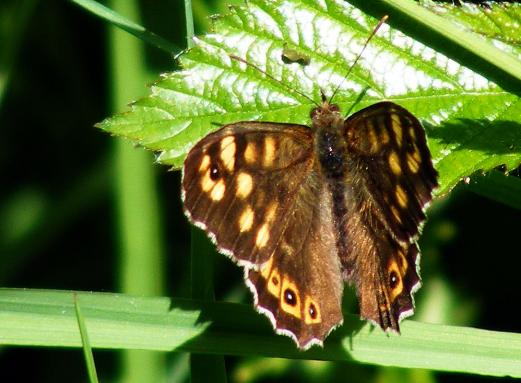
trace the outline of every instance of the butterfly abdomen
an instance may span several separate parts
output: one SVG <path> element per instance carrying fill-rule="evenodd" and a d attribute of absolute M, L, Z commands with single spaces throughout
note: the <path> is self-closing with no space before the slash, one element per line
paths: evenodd
<path fill-rule="evenodd" d="M 354 197 L 350 192 L 351 186 L 346 183 L 346 179 L 350 177 L 349 172 L 349 168 L 350 164 L 346 139 L 344 133 L 344 121 L 339 112 L 334 111 L 330 113 L 324 113 L 313 120 L 315 131 L 316 148 L 315 149 L 319 159 L 321 175 L 326 182 L 326 186 L 331 197 L 331 215 L 333 219 L 336 252 L 343 260 L 348 251 L 348 237 L 346 221 L 349 213 L 349 207 L 348 200 Z M 343 269 L 344 275 L 348 275 L 352 272 L 352 267 L 347 267 L 344 263 Z"/>

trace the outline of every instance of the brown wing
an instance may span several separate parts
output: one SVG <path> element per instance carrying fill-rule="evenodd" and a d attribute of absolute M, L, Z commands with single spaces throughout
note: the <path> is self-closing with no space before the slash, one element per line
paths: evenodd
<path fill-rule="evenodd" d="M 424 208 L 432 200 L 432 191 L 437 185 L 437 173 L 433 167 L 424 132 L 418 120 L 401 106 L 388 102 L 382 102 L 371 106 L 351 116 L 345 123 L 348 147 L 350 152 L 349 161 L 350 176 L 354 181 L 354 187 L 346 192 L 351 198 L 351 212 L 345 219 L 346 236 L 352 240 L 346 244 L 346 250 L 341 256 L 344 274 L 347 280 L 355 283 L 359 299 L 361 316 L 377 323 L 384 329 L 391 328 L 399 332 L 399 319 L 412 313 L 414 306 L 412 294 L 420 286 L 420 279 L 417 271 L 418 251 L 415 241 L 425 217 Z"/>
<path fill-rule="evenodd" d="M 354 114 L 345 121 L 345 126 L 349 151 L 352 156 L 352 167 L 359 172 L 362 181 L 360 186 L 373 201 L 375 206 L 383 216 L 378 218 L 392 233 L 400 241 L 409 242 L 416 238 L 421 225 L 425 219 L 424 206 L 432 200 L 432 192 L 437 186 L 437 172 L 433 167 L 429 150 L 426 143 L 425 133 L 418 120 L 407 110 L 391 102 L 382 102 L 373 105 Z"/>
<path fill-rule="evenodd" d="M 331 205 L 331 196 L 325 185 L 318 177 L 317 173 L 313 172 L 305 180 L 300 188 L 288 221 L 280 241 L 269 259 L 258 271 L 246 269 L 246 279 L 254 295 L 255 307 L 269 317 L 277 333 L 291 336 L 302 350 L 314 344 L 321 344 L 330 331 L 342 322 L 341 300 L 343 287 L 339 260 L 335 245 L 335 236 Z"/>
<path fill-rule="evenodd" d="M 414 302 L 412 294 L 421 286 L 417 268 L 419 254 L 416 243 L 402 243 L 396 240 L 375 217 L 374 208 L 370 201 L 358 202 L 354 208 L 356 212 L 349 215 L 345 222 L 347 242 L 346 251 L 341 257 L 344 275 L 347 281 L 354 283 L 358 296 L 361 316 L 381 326 L 384 330 L 391 329 L 399 332 L 399 323 L 401 319 L 412 314 L 414 309 Z"/>
<path fill-rule="evenodd" d="M 185 213 L 193 223 L 203 228 L 216 243 L 220 251 L 230 256 L 240 264 L 250 266 L 264 263 L 270 256 L 277 245 L 284 228 L 288 212 L 292 209 L 298 189 L 305 176 L 311 171 L 313 164 L 311 131 L 308 127 L 299 125 L 255 122 L 240 122 L 225 126 L 214 133 L 210 134 L 197 143 L 189 153 L 184 163 L 182 186 Z"/>

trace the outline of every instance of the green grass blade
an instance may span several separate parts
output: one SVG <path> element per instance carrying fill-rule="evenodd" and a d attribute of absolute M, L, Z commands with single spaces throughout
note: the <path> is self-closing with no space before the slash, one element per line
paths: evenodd
<path fill-rule="evenodd" d="M 76 316 L 77 321 L 81 337 L 83 351 L 88 373 L 90 383 L 99 383 L 96 371 L 94 359 L 87 330 L 82 312 L 80 306 L 78 299 L 77 293 L 73 293 L 73 298 Z"/>
<path fill-rule="evenodd" d="M 193 13 L 192 8 L 192 4 L 191 0 L 184 0 L 185 15 L 186 31 L 187 47 L 189 48 L 193 48 L 194 26 Z"/>
<path fill-rule="evenodd" d="M 346 361 L 350 360 L 389 366 L 463 372 L 499 376 L 521 377 L 521 334 L 483 330 L 467 327 L 437 325 L 405 320 L 402 324 L 402 335 L 387 334 L 360 321 L 353 314 L 344 314 L 345 323 L 328 338 L 323 349 L 315 347 L 306 352 L 299 352 L 289 338 L 275 335 L 267 319 L 257 313 L 249 306 L 236 304 L 161 298 L 139 298 L 116 294 L 78 293 L 84 315 L 89 324 L 89 335 L 94 348 L 126 348 L 225 354 L 230 355 L 252 355 L 289 358 Z M 0 289 L 0 344 L 75 347 L 81 346 L 70 292 L 8 289 Z"/>
<path fill-rule="evenodd" d="M 114 188 L 116 199 L 119 251 L 118 273 L 120 290 L 129 294 L 152 296 L 158 296 L 163 293 L 164 283 L 164 243 L 161 233 L 161 214 L 153 156 L 146 151 L 138 150 L 128 142 L 119 139 L 115 144 L 115 165 Z M 111 80 L 114 109 L 119 109 L 142 93 L 147 71 L 143 61 L 144 51 L 143 43 L 117 28 L 111 28 L 109 32 L 111 53 Z M 129 383 L 136 382 L 160 382 L 165 380 L 165 361 L 163 355 L 149 351 L 135 350 L 126 350 L 122 355 L 123 365 L 122 380 Z M 137 0 L 112 0 L 111 4 L 115 10 L 136 20 L 141 19 Z M 127 65 L 130 60 L 135 65 Z"/>
<path fill-rule="evenodd" d="M 82 304 L 82 312 L 89 324 L 89 333 L 91 345 L 96 348 L 142 349 L 168 351 L 201 334 L 209 326 L 208 322 L 199 320 L 201 313 L 196 305 L 187 306 L 184 301 L 174 302 L 167 298 L 147 298 L 133 297 L 120 294 L 90 293 L 77 292 Z M 81 347 L 81 341 L 79 337 L 73 304 L 70 291 L 10 289 L 0 289 L 0 344 L 7 344 L 76 347 Z"/>
<path fill-rule="evenodd" d="M 71 0 L 73 2 L 102 19 L 135 36 L 140 39 L 169 53 L 178 54 L 181 50 L 179 47 L 165 39 L 149 31 L 139 24 L 132 21 L 111 9 L 93 0 Z"/>

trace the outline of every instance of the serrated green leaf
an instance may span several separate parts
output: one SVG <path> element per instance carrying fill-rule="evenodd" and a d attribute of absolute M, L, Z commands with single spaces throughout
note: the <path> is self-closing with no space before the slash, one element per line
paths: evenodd
<path fill-rule="evenodd" d="M 440 174 L 440 194 L 446 193 L 463 178 L 479 169 L 488 170 L 503 164 L 511 169 L 521 162 L 521 127 L 519 120 L 521 105 L 518 97 L 501 89 L 492 82 L 397 30 L 384 26 L 371 41 L 359 62 L 345 81 L 344 77 L 377 21 L 344 2 L 335 0 L 250 0 L 245 6 L 232 8 L 229 14 L 216 20 L 214 33 L 203 36 L 196 41 L 196 47 L 179 59 L 184 70 L 167 74 L 152 87 L 150 96 L 134 103 L 130 112 L 107 119 L 98 126 L 114 134 L 124 136 L 160 153 L 158 158 L 161 163 L 180 167 L 187 152 L 197 141 L 220 125 L 243 120 L 257 120 L 309 124 L 309 112 L 314 104 L 287 88 L 297 89 L 318 102 L 321 89 L 329 96 L 340 85 L 334 100 L 344 110 L 353 112 L 383 99 L 390 100 L 405 107 L 422 121 L 426 129 L 434 162 Z M 280 60 L 285 46 L 310 57 L 310 65 L 285 64 Z M 273 81 L 252 68 L 230 59 L 229 54 L 234 54 L 263 69 L 281 82 Z"/>

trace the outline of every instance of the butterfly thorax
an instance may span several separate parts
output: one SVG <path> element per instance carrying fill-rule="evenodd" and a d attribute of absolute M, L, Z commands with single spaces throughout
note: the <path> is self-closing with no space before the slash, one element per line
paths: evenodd
<path fill-rule="evenodd" d="M 316 108 L 311 112 L 312 126 L 315 136 L 315 142 L 316 148 L 323 173 L 328 179 L 337 179 L 343 176 L 345 172 L 345 160 L 347 153 L 346 141 L 344 135 L 344 118 L 341 114 L 338 106 L 324 101 L 320 107 Z"/>

